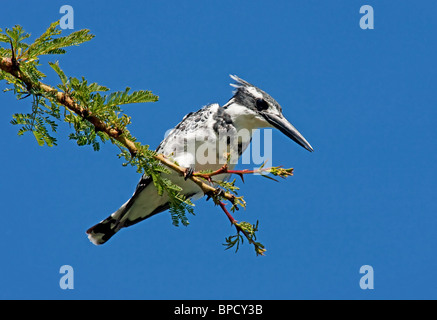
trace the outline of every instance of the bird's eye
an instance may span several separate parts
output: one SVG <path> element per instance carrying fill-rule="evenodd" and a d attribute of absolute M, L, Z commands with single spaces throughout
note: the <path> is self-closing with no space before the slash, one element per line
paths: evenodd
<path fill-rule="evenodd" d="M 263 111 L 269 108 L 269 106 L 267 102 L 263 99 L 257 99 L 256 102 L 256 107 L 258 111 Z"/>

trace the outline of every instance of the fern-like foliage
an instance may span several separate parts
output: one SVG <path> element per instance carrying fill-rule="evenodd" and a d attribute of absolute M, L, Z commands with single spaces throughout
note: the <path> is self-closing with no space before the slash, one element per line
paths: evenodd
<path fill-rule="evenodd" d="M 38 59 L 39 55 L 58 54 L 65 54 L 66 52 L 65 48 L 68 47 L 78 45 L 90 40 L 94 37 L 87 29 L 76 31 L 66 36 L 62 37 L 55 37 L 60 35 L 62 31 L 58 28 L 59 24 L 59 21 L 55 21 L 57 22 L 52 23 L 48 29 L 29 46 L 27 48 L 20 57 L 22 59 L 25 61 L 30 61 L 34 59 Z"/>
<path fill-rule="evenodd" d="M 257 241 L 256 240 L 256 233 L 258 230 L 259 221 L 257 221 L 256 224 L 251 224 L 247 222 L 241 222 L 236 224 L 238 232 L 235 235 L 227 237 L 224 244 L 226 250 L 235 247 L 235 252 L 238 252 L 240 245 L 244 243 L 244 238 L 241 233 L 244 233 L 250 243 L 254 245 L 254 248 L 257 255 L 264 255 L 265 249 L 264 245 Z"/>
<path fill-rule="evenodd" d="M 128 129 L 132 119 L 122 110 L 122 106 L 135 103 L 155 102 L 159 97 L 146 90 L 131 91 L 129 87 L 123 90 L 111 92 L 109 88 L 81 77 L 80 79 L 66 75 L 60 65 L 59 61 L 49 62 L 50 67 L 59 79 L 59 84 L 48 86 L 41 81 L 47 76 L 40 70 L 40 57 L 44 55 L 64 55 L 69 47 L 76 46 L 91 40 L 94 36 L 86 29 L 73 32 L 67 35 L 62 35 L 62 31 L 59 27 L 59 20 L 49 26 L 47 30 L 32 42 L 28 42 L 31 35 L 18 25 L 10 29 L 0 30 L 0 81 L 4 80 L 8 86 L 4 91 L 12 91 L 19 100 L 31 97 L 31 110 L 27 113 L 17 113 L 12 116 L 11 124 L 18 127 L 18 136 L 31 132 L 39 145 L 52 147 L 57 145 L 56 133 L 59 123 L 67 123 L 71 129 L 68 137 L 80 146 L 90 146 L 96 151 L 100 150 L 102 143 L 110 142 L 119 149 L 118 157 L 123 159 L 123 166 L 133 166 L 137 172 L 151 177 L 159 195 L 168 198 L 172 223 L 176 226 L 189 224 L 187 214 L 194 214 L 193 203 L 181 193 L 182 189 L 166 177 L 171 171 L 162 164 L 166 162 L 146 145 L 140 144 Z M 255 233 L 258 229 L 258 221 L 255 225 L 245 222 L 238 223 L 226 212 L 237 229 L 237 235 L 226 238 L 226 248 L 238 247 L 243 240 L 242 232 L 248 241 L 255 246 L 256 253 L 262 255 L 265 250 L 262 244 L 256 241 Z M 213 182 L 227 192 L 227 199 L 232 202 L 232 211 L 238 210 L 238 206 L 245 207 L 243 198 L 237 196 L 238 188 L 233 181 L 216 181 L 203 177 L 208 182 Z M 277 167 L 266 171 L 275 176 L 285 177 L 292 174 L 292 169 L 284 169 Z M 211 192 L 211 185 L 205 189 L 217 205 L 223 197 L 219 192 Z M 175 169 L 167 162 L 166 165 Z"/>
<path fill-rule="evenodd" d="M 16 65 L 16 69 L 23 74 L 26 81 L 21 80 L 0 68 L 0 80 L 4 80 L 11 86 L 4 91 L 13 91 L 19 100 L 32 96 L 32 112 L 14 114 L 10 124 L 19 126 L 18 135 L 32 133 L 39 145 L 56 146 L 57 140 L 54 135 L 60 122 L 67 122 L 73 130 L 68 137 L 80 146 L 90 146 L 96 151 L 100 150 L 101 144 L 110 141 L 120 149 L 119 157 L 126 161 L 122 164 L 134 166 L 138 172 L 152 177 L 160 195 L 168 197 L 170 202 L 170 211 L 172 219 L 174 225 L 188 225 L 188 219 L 185 213 L 193 213 L 193 204 L 180 193 L 181 188 L 163 176 L 171 172 L 154 158 L 155 152 L 150 150 L 148 145 L 141 145 L 126 127 L 131 123 L 131 118 L 123 112 L 121 106 L 136 103 L 156 102 L 159 97 L 146 90 L 132 91 L 128 86 L 125 90 L 111 92 L 107 87 L 94 82 L 90 82 L 83 77 L 79 79 L 67 76 L 61 67 L 59 61 L 49 62 L 49 64 L 60 80 L 53 91 L 41 90 L 41 80 L 47 76 L 39 70 L 39 58 L 43 55 L 54 55 L 65 54 L 68 47 L 79 45 L 90 40 L 94 37 L 87 29 L 76 31 L 65 36 L 61 36 L 62 31 L 59 27 L 59 20 L 50 25 L 48 29 L 31 43 L 25 43 L 31 37 L 22 27 L 17 25 L 11 29 L 0 30 L 0 58 L 11 58 Z M 98 129 L 89 121 L 90 117 L 98 120 L 119 134 L 134 142 L 137 150 L 136 154 L 132 154 L 123 143 Z M 57 95 L 60 91 L 65 99 L 72 99 L 82 112 L 78 114 L 65 107 L 59 100 Z"/>

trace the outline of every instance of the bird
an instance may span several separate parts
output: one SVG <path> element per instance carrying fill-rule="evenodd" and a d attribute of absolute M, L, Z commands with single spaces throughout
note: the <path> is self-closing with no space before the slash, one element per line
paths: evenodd
<path fill-rule="evenodd" d="M 157 148 L 156 152 L 164 155 L 170 158 L 180 166 L 192 172 L 203 170 L 219 170 L 223 164 L 229 162 L 229 169 L 234 168 L 238 159 L 250 144 L 254 130 L 262 128 L 276 128 L 296 143 L 310 152 L 314 151 L 312 147 L 302 135 L 283 115 L 282 108 L 277 101 L 264 91 L 235 75 L 229 75 L 235 82 L 230 85 L 235 88 L 233 95 L 225 105 L 221 106 L 217 103 L 209 104 L 197 111 L 188 113 L 177 126 L 173 128 Z M 108 217 L 90 228 L 86 232 L 90 241 L 97 246 L 106 242 L 120 230 L 138 223 L 170 208 L 169 197 L 165 194 L 159 195 L 152 178 L 144 174 L 140 179 L 131 198 L 125 202 L 122 206 Z M 164 173 L 169 180 L 182 188 L 181 192 L 187 199 L 196 200 L 204 196 L 203 192 L 197 184 L 175 172 Z M 215 178 L 222 180 L 229 180 L 229 174 L 224 173 Z"/>

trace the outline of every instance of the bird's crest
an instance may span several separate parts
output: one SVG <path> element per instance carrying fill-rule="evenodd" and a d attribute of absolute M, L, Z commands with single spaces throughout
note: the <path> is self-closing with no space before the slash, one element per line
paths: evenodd
<path fill-rule="evenodd" d="M 231 79 L 232 79 L 237 83 L 231 83 L 230 85 L 235 88 L 240 88 L 244 86 L 254 86 L 252 85 L 246 81 L 240 78 L 236 75 L 230 75 Z"/>
<path fill-rule="evenodd" d="M 241 104 L 249 108 L 255 109 L 255 101 L 259 99 L 265 100 L 271 104 L 276 109 L 280 112 L 282 112 L 281 106 L 268 94 L 264 91 L 244 80 L 235 75 L 230 75 L 231 79 L 233 79 L 236 83 L 229 84 L 236 89 L 233 93 L 234 95 L 233 99 L 235 99 Z"/>
<path fill-rule="evenodd" d="M 237 89 L 233 92 L 235 96 L 239 93 L 240 93 L 244 95 L 249 95 L 255 98 L 256 99 L 260 99 L 266 97 L 270 97 L 269 95 L 260 89 L 235 75 L 230 75 L 230 77 L 237 83 L 231 83 L 230 85 Z"/>

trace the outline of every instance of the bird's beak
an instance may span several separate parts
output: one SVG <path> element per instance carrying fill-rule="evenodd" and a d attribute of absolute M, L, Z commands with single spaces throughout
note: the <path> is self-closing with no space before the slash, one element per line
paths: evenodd
<path fill-rule="evenodd" d="M 307 141 L 299 132 L 284 116 L 280 115 L 270 114 L 266 113 L 262 113 L 263 116 L 267 121 L 270 124 L 274 127 L 280 130 L 281 132 L 306 149 L 311 152 L 314 151 L 310 144 Z"/>

